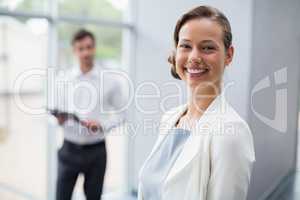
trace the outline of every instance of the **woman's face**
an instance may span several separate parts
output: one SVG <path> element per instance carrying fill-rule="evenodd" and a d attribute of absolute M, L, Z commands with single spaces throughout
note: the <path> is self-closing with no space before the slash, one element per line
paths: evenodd
<path fill-rule="evenodd" d="M 190 88 L 194 88 L 213 84 L 213 87 L 221 82 L 225 66 L 231 62 L 233 54 L 233 47 L 231 47 L 225 51 L 225 47 L 223 41 L 223 31 L 221 26 L 216 22 L 205 18 L 200 19 L 194 19 L 187 22 L 181 27 L 179 34 L 179 41 L 176 50 L 176 71 L 180 78 L 186 82 Z"/>

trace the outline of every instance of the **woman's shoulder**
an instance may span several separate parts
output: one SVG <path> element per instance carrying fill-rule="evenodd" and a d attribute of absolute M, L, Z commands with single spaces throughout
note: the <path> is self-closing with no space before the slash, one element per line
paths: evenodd
<path fill-rule="evenodd" d="M 255 155 L 253 139 L 252 133 L 247 122 L 244 120 L 232 106 L 228 104 L 226 113 L 222 117 L 223 119 L 219 127 L 220 130 L 214 132 L 213 135 L 213 141 L 212 139 L 213 148 L 219 149 L 220 152 L 225 152 L 228 150 L 229 153 L 232 154 L 232 152 L 239 152 L 247 155 L 251 160 L 255 160 Z"/>
<path fill-rule="evenodd" d="M 241 132 L 247 134 L 251 134 L 251 131 L 248 124 L 244 118 L 243 118 L 229 103 L 227 107 L 228 111 L 227 111 L 225 116 L 226 118 L 225 123 L 228 125 L 232 125 L 232 127 L 238 132 L 236 133 Z"/>

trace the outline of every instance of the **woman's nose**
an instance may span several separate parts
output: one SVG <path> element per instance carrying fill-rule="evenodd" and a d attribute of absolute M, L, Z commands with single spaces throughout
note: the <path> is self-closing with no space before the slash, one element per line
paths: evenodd
<path fill-rule="evenodd" d="M 193 49 L 190 53 L 189 58 L 189 62 L 197 63 L 201 63 L 202 61 L 202 60 L 199 50 L 195 49 Z"/>

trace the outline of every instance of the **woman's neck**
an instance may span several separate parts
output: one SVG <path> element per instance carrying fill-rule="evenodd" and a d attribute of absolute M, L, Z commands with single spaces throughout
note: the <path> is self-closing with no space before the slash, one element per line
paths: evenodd
<path fill-rule="evenodd" d="M 188 101 L 188 109 L 186 115 L 190 117 L 190 118 L 197 119 L 202 116 L 202 115 L 212 102 L 221 92 L 221 87 L 207 87 L 205 88 L 199 88 L 190 90 L 190 93 Z"/>

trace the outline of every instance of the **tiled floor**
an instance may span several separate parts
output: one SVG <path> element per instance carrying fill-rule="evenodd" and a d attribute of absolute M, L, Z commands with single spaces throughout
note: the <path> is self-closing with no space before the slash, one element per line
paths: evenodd
<path fill-rule="evenodd" d="M 274 192 L 268 200 L 299 200 L 300 198 L 300 171 L 297 171 L 295 174 L 285 180 L 283 184 L 278 188 L 276 192 Z"/>

